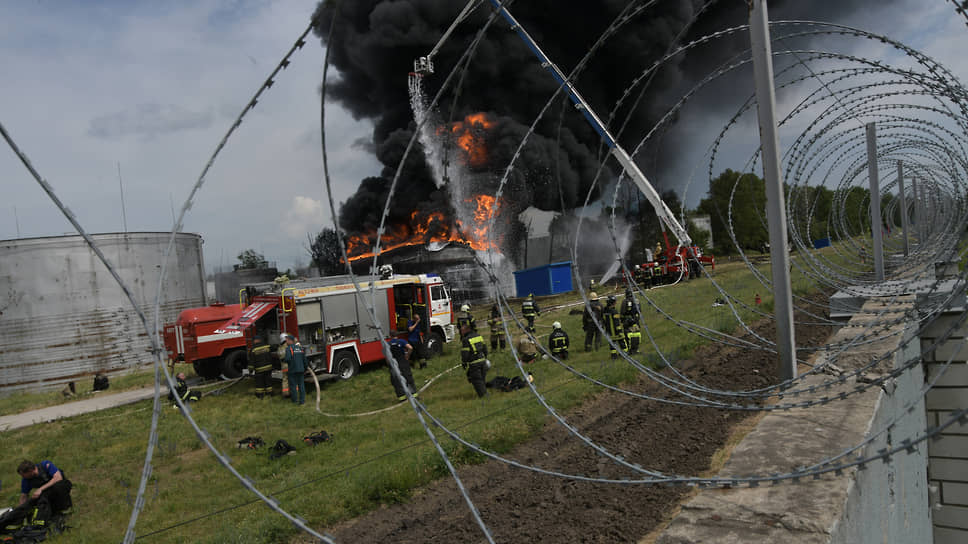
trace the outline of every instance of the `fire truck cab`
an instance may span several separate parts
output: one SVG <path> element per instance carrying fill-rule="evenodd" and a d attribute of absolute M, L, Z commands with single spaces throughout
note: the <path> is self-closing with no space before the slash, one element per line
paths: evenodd
<path fill-rule="evenodd" d="M 274 347 L 280 346 L 280 333 L 291 333 L 303 346 L 313 371 L 338 375 L 342 379 L 352 378 L 363 365 L 384 360 L 380 331 L 391 337 L 407 337 L 407 321 L 415 315 L 420 315 L 420 327 L 428 356 L 435 356 L 441 352 L 444 343 L 454 339 L 453 310 L 449 293 L 440 277 L 434 274 L 392 275 L 373 282 L 360 282 L 360 294 L 347 276 L 328 277 L 282 284 L 268 283 L 246 286 L 241 293 L 241 309 L 211 332 L 213 348 L 222 345 L 242 346 L 225 357 L 202 361 L 196 365 L 196 371 L 202 375 L 220 374 L 228 378 L 239 377 L 247 363 L 247 354 L 257 340 Z M 367 309 L 372 308 L 376 324 Z"/>

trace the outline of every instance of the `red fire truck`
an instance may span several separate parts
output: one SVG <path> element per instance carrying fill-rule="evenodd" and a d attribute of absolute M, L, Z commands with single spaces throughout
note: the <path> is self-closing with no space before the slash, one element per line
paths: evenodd
<path fill-rule="evenodd" d="M 302 343 L 313 370 L 349 379 L 357 373 L 361 365 L 384 360 L 380 335 L 366 308 L 370 302 L 371 282 L 361 282 L 362 294 L 358 294 L 348 275 L 277 284 L 272 283 L 251 285 L 241 291 L 241 305 L 217 306 L 184 310 L 176 322 L 165 326 L 165 344 L 171 359 L 191 362 L 200 376 L 240 377 L 247 363 L 247 353 L 256 338 L 269 345 L 277 347 L 282 331 L 293 335 Z M 388 274 L 386 278 L 373 282 L 372 308 L 380 327 L 389 336 L 406 337 L 406 322 L 414 315 L 419 315 L 426 349 L 431 356 L 439 354 L 443 343 L 454 339 L 453 310 L 449 293 L 440 277 L 434 274 L 404 275 Z"/>

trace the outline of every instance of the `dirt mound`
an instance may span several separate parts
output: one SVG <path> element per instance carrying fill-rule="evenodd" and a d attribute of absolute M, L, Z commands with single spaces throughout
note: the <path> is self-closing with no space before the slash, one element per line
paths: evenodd
<path fill-rule="evenodd" d="M 594 543 L 637 542 L 666 521 L 691 489 L 680 486 L 594 484 L 541 475 L 495 462 L 463 468 L 460 476 L 497 542 L 587 542 Z M 725 445 L 733 427 L 757 415 L 639 400 L 616 392 L 604 392 L 567 415 L 567 420 L 610 451 L 652 470 L 697 476 L 708 469 L 714 453 Z M 485 540 L 451 478 L 429 485 L 407 504 L 385 507 L 330 530 L 339 542 L 479 542 Z M 687 375 L 708 387 L 731 390 L 759 388 L 776 381 L 776 356 L 764 351 L 714 345 L 699 348 L 692 359 L 682 365 Z M 522 462 L 569 473 L 616 478 L 641 477 L 598 454 L 553 422 L 541 434 L 518 446 L 507 456 Z M 834 330 L 826 325 L 799 325 L 796 332 L 799 345 L 821 345 Z M 669 397 L 669 391 L 645 379 L 630 389 Z M 753 328 L 763 337 L 774 338 L 773 323 L 764 320 Z M 817 321 L 798 314 L 797 320 Z"/>

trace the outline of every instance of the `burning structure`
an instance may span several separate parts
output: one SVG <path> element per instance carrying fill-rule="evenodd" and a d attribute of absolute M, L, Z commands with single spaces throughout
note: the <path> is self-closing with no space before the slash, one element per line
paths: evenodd
<path fill-rule="evenodd" d="M 380 261 L 393 263 L 396 255 L 427 253 L 445 243 L 475 251 L 499 249 L 514 265 L 523 266 L 522 236 L 526 228 L 517 218 L 526 207 L 564 212 L 600 197 L 603 186 L 615 181 L 617 169 L 600 169 L 604 156 L 599 136 L 565 100 L 537 122 L 521 150 L 517 148 L 559 84 L 547 75 L 516 35 L 499 22 L 490 27 L 456 84 L 446 89 L 438 111 L 426 110 L 421 88 L 405 87 L 402 83 L 413 61 L 434 48 L 465 3 L 433 0 L 362 0 L 351 2 L 321 1 L 317 9 L 315 33 L 322 38 L 338 75 L 327 89 L 328 96 L 356 117 L 374 120 L 372 140 L 357 143 L 373 152 L 384 166 L 380 175 L 363 179 L 356 193 L 340 205 L 338 224 L 349 235 L 351 260 L 366 261 L 376 237 L 397 168 L 401 166 L 400 183 L 389 206 L 381 241 Z M 642 71 L 667 52 L 672 44 L 708 33 L 710 23 L 718 28 L 744 22 L 747 15 L 744 2 L 710 4 L 704 0 L 666 1 L 646 4 L 624 1 L 598 3 L 593 10 L 577 0 L 515 2 L 513 11 L 565 73 L 587 59 L 576 83 L 591 106 L 617 120 L 619 143 L 631 149 L 692 83 L 749 45 L 742 34 L 666 63 L 639 89 L 641 99 L 616 106 Z M 437 66 L 454 66 L 491 12 L 486 7 L 475 9 L 436 52 Z M 810 3 L 776 1 L 772 7 L 775 17 L 812 18 L 848 12 L 862 4 L 851 0 L 819 0 Z M 662 177 L 654 175 L 676 159 L 667 153 L 639 166 L 662 188 Z M 498 185 L 513 157 L 518 157 L 498 201 L 483 203 L 481 198 L 496 196 Z M 437 76 L 418 83 L 429 97 L 437 93 L 446 78 Z M 419 150 L 401 164 L 406 148 L 418 127 L 422 123 Z M 599 40 L 618 16 L 630 17 L 620 32 Z M 715 98 L 701 108 L 714 112 L 731 101 Z M 594 46 L 594 56 L 583 59 Z"/>

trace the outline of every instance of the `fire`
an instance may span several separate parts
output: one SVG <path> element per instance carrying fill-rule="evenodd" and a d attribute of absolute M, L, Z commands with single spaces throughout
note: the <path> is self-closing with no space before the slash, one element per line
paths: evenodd
<path fill-rule="evenodd" d="M 486 166 L 488 159 L 486 144 L 486 132 L 494 126 L 494 122 L 488 118 L 487 114 L 482 112 L 467 115 L 463 121 L 456 121 L 448 127 L 440 127 L 437 131 L 437 135 L 442 135 L 448 131 L 452 134 L 455 143 L 462 151 L 460 159 L 462 163 L 470 167 L 479 168 Z"/>
<path fill-rule="evenodd" d="M 447 219 L 443 212 L 436 211 L 423 214 L 418 211 L 411 212 L 409 224 L 397 225 L 381 236 L 381 252 L 412 245 L 422 245 L 434 242 L 457 242 L 465 244 L 476 250 L 499 249 L 498 240 L 488 232 L 488 223 L 499 208 L 495 197 L 486 195 L 477 195 L 464 201 L 470 211 L 471 219 L 470 224 L 465 226 L 460 220 L 456 225 Z M 358 234 L 347 237 L 347 251 L 352 261 L 375 256 L 371 250 L 376 239 L 376 232 L 367 234 Z"/>

